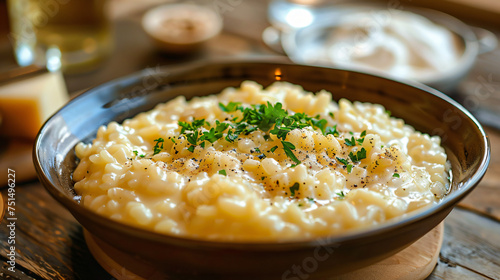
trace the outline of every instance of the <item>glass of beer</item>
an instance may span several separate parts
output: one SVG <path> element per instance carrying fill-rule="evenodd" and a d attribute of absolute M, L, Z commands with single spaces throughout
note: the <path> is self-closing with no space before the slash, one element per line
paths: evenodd
<path fill-rule="evenodd" d="M 102 60 L 108 56 L 111 51 L 112 45 L 110 20 L 107 14 L 107 0 L 7 0 L 11 29 L 10 38 L 13 45 L 17 62 L 21 67 L 33 64 L 46 66 L 50 70 L 61 70 L 66 73 L 75 73 L 88 71 L 97 67 Z"/>

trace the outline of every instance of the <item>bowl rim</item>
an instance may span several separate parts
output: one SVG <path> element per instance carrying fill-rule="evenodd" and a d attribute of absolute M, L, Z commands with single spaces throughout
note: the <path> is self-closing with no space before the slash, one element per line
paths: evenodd
<path fill-rule="evenodd" d="M 224 66 L 234 66 L 244 64 L 267 65 L 275 67 L 285 66 L 294 66 L 310 68 L 319 68 L 337 71 L 346 71 L 358 75 L 371 76 L 392 83 L 397 83 L 412 87 L 448 102 L 469 118 L 481 134 L 482 142 L 477 144 L 485 148 L 482 158 L 475 173 L 455 191 L 448 195 L 439 203 L 383 223 L 373 227 L 331 235 L 304 239 L 243 241 L 199 239 L 185 236 L 177 236 L 158 233 L 119 222 L 100 215 L 84 207 L 74 199 L 68 197 L 51 182 L 42 167 L 40 158 L 41 142 L 47 128 L 55 117 L 61 112 L 75 103 L 93 93 L 118 84 L 125 81 L 141 78 L 149 73 L 150 67 L 117 79 L 112 80 L 98 86 L 88 89 L 72 99 L 49 118 L 43 125 L 36 137 L 32 154 L 34 166 L 39 179 L 47 191 L 73 215 L 80 222 L 75 214 L 84 215 L 93 222 L 128 234 L 133 236 L 164 244 L 187 244 L 206 248 L 217 247 L 223 247 L 229 249 L 242 249 L 251 251 L 272 250 L 278 250 L 318 246 L 318 240 L 327 240 L 326 245 L 339 244 L 382 234 L 416 223 L 435 213 L 445 211 L 462 199 L 473 190 L 483 177 L 490 161 L 490 141 L 481 125 L 474 116 L 455 100 L 435 89 L 415 81 L 407 81 L 403 82 L 383 76 L 336 67 L 324 67 L 285 62 L 280 58 L 267 57 L 256 60 L 251 58 L 245 59 L 240 58 L 208 59 L 181 65 L 173 71 L 169 66 L 162 66 L 162 70 L 168 69 L 169 73 L 181 74 L 201 68 L 215 65 Z"/>
<path fill-rule="evenodd" d="M 427 84 L 433 84 L 459 76 L 462 72 L 470 70 L 480 52 L 480 45 L 476 34 L 471 27 L 461 20 L 449 14 L 433 9 L 414 6 L 409 6 L 402 10 L 397 10 L 404 12 L 411 12 L 424 17 L 432 22 L 442 26 L 456 35 L 463 41 L 463 51 L 460 57 L 456 62 L 456 66 L 446 72 L 438 73 L 434 75 L 421 78 L 403 77 L 396 77 L 382 71 L 376 71 L 371 68 L 366 68 L 362 66 L 342 64 L 334 62 L 317 62 L 309 63 L 297 54 L 299 49 L 297 46 L 297 42 L 301 36 L 315 30 L 320 30 L 329 27 L 335 27 L 339 22 L 335 21 L 333 25 L 329 19 L 321 18 L 310 25 L 306 27 L 282 33 L 281 42 L 285 54 L 293 61 L 299 64 L 311 64 L 317 66 L 335 68 L 342 67 L 353 71 L 366 72 L 378 76 L 386 76 L 393 79 L 408 80 L 416 81 Z M 337 7 L 348 10 L 350 14 L 371 12 L 370 7 L 379 11 L 390 11 L 387 7 L 380 4 L 370 2 L 369 4 L 357 3 L 341 4 Z"/>

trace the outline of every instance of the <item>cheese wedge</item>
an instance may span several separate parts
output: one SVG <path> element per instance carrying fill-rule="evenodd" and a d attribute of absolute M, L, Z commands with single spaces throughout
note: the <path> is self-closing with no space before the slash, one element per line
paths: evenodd
<path fill-rule="evenodd" d="M 61 72 L 47 72 L 39 75 L 16 81 L 0 86 L 0 113 L 2 121 L 0 124 L 0 135 L 25 138 L 34 139 L 42 125 L 52 114 L 66 103 L 68 99 L 68 94 Z"/>

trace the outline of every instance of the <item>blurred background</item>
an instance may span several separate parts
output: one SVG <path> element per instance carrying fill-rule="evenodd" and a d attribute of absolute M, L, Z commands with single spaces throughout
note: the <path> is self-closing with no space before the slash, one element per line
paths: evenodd
<path fill-rule="evenodd" d="M 34 62 L 55 69 L 59 67 L 58 63 L 63 63 L 66 84 L 69 92 L 73 93 L 139 70 L 144 68 L 193 61 L 208 57 L 213 58 L 231 56 L 265 56 L 284 55 L 274 47 L 269 47 L 262 40 L 264 31 L 272 24 L 282 29 L 284 19 L 294 5 L 313 10 L 313 17 L 317 15 L 316 11 L 334 11 L 344 4 L 360 3 L 376 4 L 385 9 L 405 10 L 413 6 L 427 7 L 448 13 L 473 26 L 480 26 L 497 33 L 500 26 L 500 2 L 493 0 L 446 0 L 442 1 L 420 0 L 350 1 L 334 0 L 258 1 L 240 0 L 200 0 L 194 1 L 148 0 L 141 1 L 127 0 L 95 0 L 89 1 L 67 0 L 0 0 L 1 33 L 0 38 L 0 73 L 18 66 L 14 54 L 18 53 L 18 61 L 25 65 Z M 209 42 L 196 52 L 181 55 L 158 46 L 141 25 L 144 14 L 150 9 L 161 5 L 176 2 L 196 4 L 213 10 L 222 19 L 223 27 L 216 39 Z M 488 81 L 488 87 L 493 87 L 491 81 L 497 72 L 498 49 L 477 58 L 475 67 L 463 84 L 466 92 L 475 86 L 470 83 Z M 25 45 L 34 44 L 44 45 L 45 54 L 33 53 L 23 60 L 22 55 L 27 48 L 15 44 L 23 40 Z M 60 62 L 49 58 L 60 56 L 58 50 L 50 49 L 51 44 L 60 45 L 63 56 Z M 24 24 L 30 17 L 35 24 L 44 26 L 31 29 Z M 307 13 L 305 22 L 300 22 L 301 13 L 299 9 L 299 28 L 308 25 Z M 8 2 L 10 7 L 10 22 L 7 6 Z M 84 50 L 79 54 L 74 50 Z"/>

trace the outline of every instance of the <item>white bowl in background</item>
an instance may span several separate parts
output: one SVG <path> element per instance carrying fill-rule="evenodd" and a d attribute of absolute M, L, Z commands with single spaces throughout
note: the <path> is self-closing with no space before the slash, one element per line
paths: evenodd
<path fill-rule="evenodd" d="M 379 71 L 353 64 L 347 64 L 343 62 L 335 62 L 328 58 L 318 59 L 318 52 L 323 51 L 327 44 L 328 34 L 342 22 L 341 18 L 353 13 L 386 11 L 391 14 L 391 11 L 380 6 L 370 5 L 350 5 L 348 6 L 337 6 L 331 9 L 317 12 L 314 23 L 304 28 L 293 29 L 281 33 L 281 44 L 285 53 L 296 63 L 340 67 L 353 70 L 389 76 L 396 79 L 413 80 L 423 83 L 447 93 L 451 92 L 468 73 L 473 66 L 479 54 L 491 51 L 496 47 L 497 41 L 494 34 L 484 29 L 472 27 L 449 15 L 438 11 L 420 8 L 408 8 L 404 10 L 423 16 L 438 25 L 444 27 L 453 33 L 462 43 L 462 51 L 457 60 L 453 62 L 454 66 L 444 71 L 437 72 L 422 78 L 403 77 L 393 76 L 383 71 Z"/>

